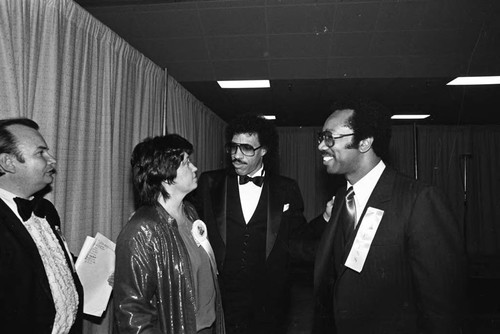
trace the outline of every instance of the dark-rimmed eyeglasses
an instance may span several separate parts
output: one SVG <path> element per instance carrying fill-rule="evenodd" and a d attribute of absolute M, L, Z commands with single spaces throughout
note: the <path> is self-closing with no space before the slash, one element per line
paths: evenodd
<path fill-rule="evenodd" d="M 335 140 L 345 137 L 354 135 L 354 133 L 346 134 L 333 135 L 330 131 L 320 131 L 322 132 L 318 132 L 317 139 L 319 144 L 324 141 L 325 145 L 330 148 L 334 146 L 335 142 Z"/>
<path fill-rule="evenodd" d="M 229 154 L 236 154 L 238 147 L 244 156 L 253 156 L 255 155 L 255 151 L 261 148 L 262 146 L 257 147 L 255 148 L 252 146 L 248 144 L 239 144 L 231 142 L 232 143 L 227 143 L 225 146 L 226 152 Z"/>

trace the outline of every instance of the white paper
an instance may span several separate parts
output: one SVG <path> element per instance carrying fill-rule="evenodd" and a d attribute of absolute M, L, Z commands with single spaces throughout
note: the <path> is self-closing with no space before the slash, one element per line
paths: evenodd
<path fill-rule="evenodd" d="M 84 293 L 84 313 L 89 315 L 101 317 L 106 308 L 112 291 L 112 287 L 107 281 L 114 272 L 115 262 L 115 244 L 103 235 L 97 232 L 95 238 L 87 237 L 81 250 L 75 265 L 78 275 L 83 287 Z"/>
<path fill-rule="evenodd" d="M 351 249 L 345 263 L 345 266 L 359 272 L 361 272 L 377 230 L 384 213 L 382 210 L 371 207 L 369 207 L 366 212 L 360 225 Z"/>

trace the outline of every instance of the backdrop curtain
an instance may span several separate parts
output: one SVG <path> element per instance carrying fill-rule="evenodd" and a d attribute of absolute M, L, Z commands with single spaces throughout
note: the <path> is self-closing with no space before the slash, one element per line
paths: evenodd
<path fill-rule="evenodd" d="M 419 126 L 404 125 L 393 126 L 388 165 L 411 177 L 415 176 L 415 164 L 418 170 L 418 179 L 441 188 L 457 217 L 457 222 L 464 231 L 468 254 L 472 259 L 487 256 L 500 257 L 500 175 L 497 170 L 500 165 L 500 126 Z M 339 186 L 345 185 L 343 178 L 326 174 L 317 146 L 316 133 L 322 128 L 316 127 L 282 127 L 278 129 L 280 137 L 280 172 L 297 180 L 301 189 L 305 204 L 305 216 L 309 220 L 322 213 L 326 202 L 333 196 Z M 415 162 L 415 148 L 417 160 Z"/>
<path fill-rule="evenodd" d="M 167 133 L 177 133 L 192 143 L 194 147 L 193 161 L 198 168 L 198 175 L 205 171 L 216 169 L 223 168 L 226 156 L 223 148 L 225 143 L 225 137 L 224 133 L 226 125 L 224 121 L 190 93 L 183 87 L 172 77 L 168 75 L 167 96 Z"/>
<path fill-rule="evenodd" d="M 114 241 L 133 209 L 133 194 L 130 176 L 130 157 L 133 147 L 145 137 L 162 134 L 165 122 L 165 72 L 150 61 L 76 4 L 69 0 L 1 0 L 0 6 L 0 117 L 27 117 L 36 121 L 52 152 L 56 156 L 58 173 L 51 192 L 47 195 L 54 203 L 62 219 L 62 228 L 72 252 L 77 255 L 86 236 L 100 232 Z M 109 309 L 106 317 L 100 320 L 100 325 L 86 322 L 84 330 L 88 333 L 110 333 L 111 323 Z"/>

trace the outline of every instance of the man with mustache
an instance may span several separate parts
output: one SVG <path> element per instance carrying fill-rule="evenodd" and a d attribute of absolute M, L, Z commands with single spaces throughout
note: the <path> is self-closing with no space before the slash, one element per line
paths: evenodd
<path fill-rule="evenodd" d="M 48 334 L 81 333 L 82 289 L 75 271 L 73 261 L 61 233 L 59 216 L 54 206 L 38 193 L 52 183 L 56 161 L 50 153 L 45 141 L 39 132 L 37 122 L 24 118 L 0 120 L 0 332 L 5 333 L 33 333 Z"/>
<path fill-rule="evenodd" d="M 459 225 L 450 208 L 439 191 L 434 187 L 401 175 L 386 165 L 391 132 L 390 115 L 384 107 L 372 101 L 360 100 L 336 106 L 333 113 L 328 117 L 318 137 L 318 148 L 323 156 L 323 163 L 330 174 L 344 175 L 347 185 L 340 188 L 335 197 L 332 210 L 317 250 L 314 273 L 315 315 L 315 333 L 334 333 L 338 334 L 379 333 L 460 333 L 460 317 L 463 304 L 465 271 L 464 266 L 465 255 Z"/>
<path fill-rule="evenodd" d="M 257 116 L 245 115 L 233 120 L 226 129 L 226 151 L 231 158 L 232 168 L 206 172 L 200 176 L 196 197 L 198 213 L 207 226 L 209 239 L 215 252 L 219 273 L 223 305 L 226 321 L 226 330 L 229 334 L 236 333 L 285 333 L 289 288 L 290 248 L 293 239 L 304 225 L 303 202 L 299 188 L 296 181 L 273 173 L 273 159 L 277 151 L 278 135 L 273 124 Z"/>

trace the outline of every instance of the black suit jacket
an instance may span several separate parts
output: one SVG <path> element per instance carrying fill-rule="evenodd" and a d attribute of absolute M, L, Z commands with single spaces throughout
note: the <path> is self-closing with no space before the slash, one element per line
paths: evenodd
<path fill-rule="evenodd" d="M 35 333 L 40 334 L 51 334 L 55 315 L 55 308 L 45 270 L 37 248 L 30 235 L 19 219 L 4 202 L 0 199 L 0 320 L 1 332 L 29 334 Z M 79 295 L 79 307 L 77 319 L 71 330 L 71 334 L 81 333 L 82 327 L 83 290 L 76 273 L 71 268 L 70 261 L 60 236 L 60 220 L 54 205 L 43 198 L 43 204 L 48 209 L 47 219 L 65 254 Z"/>
<path fill-rule="evenodd" d="M 332 216 L 326 227 L 317 252 L 314 277 L 315 309 L 315 332 L 320 333 L 332 332 L 353 334 L 360 333 L 458 333 L 464 293 L 465 269 L 465 259 L 460 228 L 449 207 L 435 188 L 403 176 L 390 169 L 386 168 L 373 191 L 358 224 L 358 230 L 368 206 L 382 210 L 384 214 L 374 238 L 363 268 L 360 273 L 344 266 L 345 261 L 355 237 L 354 232 L 344 249 L 332 242 L 338 232 L 340 211 L 345 200 L 345 188 L 340 189 L 336 196 Z M 341 266 L 334 272 L 334 254 L 341 256 Z"/>
<path fill-rule="evenodd" d="M 278 175 L 266 173 L 263 191 L 268 191 L 266 246 L 266 274 L 267 290 L 255 293 L 264 293 L 270 307 L 277 307 L 281 301 L 289 277 L 290 255 L 290 248 L 306 222 L 303 213 L 303 200 L 297 183 L 292 179 Z M 219 271 L 224 271 L 223 265 L 226 253 L 226 240 L 230 237 L 226 233 L 226 206 L 228 190 L 228 180 L 232 180 L 232 184 L 237 188 L 237 176 L 232 170 L 217 170 L 203 173 L 199 179 L 195 202 L 200 217 L 207 225 L 209 238 L 215 254 Z"/>

